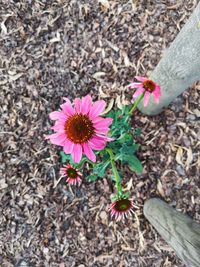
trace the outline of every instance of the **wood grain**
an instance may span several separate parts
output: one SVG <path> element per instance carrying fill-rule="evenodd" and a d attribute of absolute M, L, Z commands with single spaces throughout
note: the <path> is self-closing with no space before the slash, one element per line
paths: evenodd
<path fill-rule="evenodd" d="M 143 103 L 140 103 L 138 107 L 144 114 L 151 115 L 155 115 L 160 113 L 164 107 L 168 106 L 173 100 L 196 81 L 200 80 L 200 70 L 199 72 L 200 61 L 200 1 L 193 13 L 185 25 L 181 30 L 175 39 L 170 46 L 166 51 L 164 55 L 150 77 L 154 81 L 158 83 L 161 87 L 161 93 L 162 93 L 159 104 L 155 104 L 152 96 L 147 107 L 143 107 Z"/>
<path fill-rule="evenodd" d="M 173 248 L 179 257 L 185 263 L 187 267 L 200 267 L 200 224 L 197 223 L 189 217 L 177 211 L 164 202 L 159 199 L 151 199 L 145 202 L 144 209 L 144 215 L 168 244 Z"/>

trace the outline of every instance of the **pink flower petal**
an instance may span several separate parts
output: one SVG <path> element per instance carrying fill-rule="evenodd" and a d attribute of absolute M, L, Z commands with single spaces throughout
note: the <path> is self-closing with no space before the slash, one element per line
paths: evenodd
<path fill-rule="evenodd" d="M 80 144 L 74 144 L 74 147 L 72 153 L 72 159 L 75 163 L 79 163 L 82 157 L 82 145 Z"/>
<path fill-rule="evenodd" d="M 110 137 L 106 137 L 106 141 L 110 142 L 115 140 L 115 138 Z"/>
<path fill-rule="evenodd" d="M 102 117 L 99 116 L 93 119 L 92 120 L 93 124 L 97 123 L 98 122 L 102 121 Z"/>
<path fill-rule="evenodd" d="M 88 114 L 92 106 L 92 99 L 90 95 L 86 95 L 88 96 L 85 96 L 82 100 L 81 110 L 83 114 Z"/>
<path fill-rule="evenodd" d="M 69 116 L 70 116 L 74 114 L 75 114 L 75 112 L 74 108 L 73 108 L 71 103 L 69 99 L 67 98 L 63 98 L 66 102 L 60 106 L 65 114 Z"/>
<path fill-rule="evenodd" d="M 97 136 L 94 136 L 89 142 L 91 148 L 95 150 L 100 150 L 104 149 L 106 145 L 106 141 L 101 138 Z"/>
<path fill-rule="evenodd" d="M 145 82 L 143 81 L 147 80 L 147 78 L 142 76 L 135 76 L 135 80 L 136 79 L 141 82 Z"/>
<path fill-rule="evenodd" d="M 65 123 L 61 121 L 57 122 L 56 122 L 54 126 L 51 127 L 52 130 L 53 128 L 53 130 L 58 132 L 61 133 L 65 133 L 65 128 L 64 130 Z"/>
<path fill-rule="evenodd" d="M 66 115 L 62 112 L 58 111 L 54 111 L 50 113 L 49 116 L 51 120 L 66 120 L 67 119 Z"/>
<path fill-rule="evenodd" d="M 109 125 L 112 124 L 113 119 L 111 118 L 101 118 L 100 120 L 95 123 L 94 122 L 94 126 L 97 130 L 99 126 L 101 128 L 107 127 L 111 126 Z"/>
<path fill-rule="evenodd" d="M 154 99 L 156 103 L 159 103 L 160 97 L 161 95 L 160 90 L 160 86 L 156 86 L 156 87 L 153 93 Z"/>
<path fill-rule="evenodd" d="M 105 136 L 101 134 L 97 133 L 96 136 L 101 138 L 106 141 L 113 141 L 116 139 L 114 138 L 110 138 L 112 137 Z"/>
<path fill-rule="evenodd" d="M 146 90 L 144 97 L 144 106 L 146 107 L 148 104 L 150 97 L 151 93 L 147 91 Z"/>
<path fill-rule="evenodd" d="M 96 162 L 96 156 L 88 144 L 89 143 L 84 143 L 83 145 L 83 149 L 84 153 L 88 158 L 90 160 L 94 162 Z"/>
<path fill-rule="evenodd" d="M 63 149 L 66 154 L 71 154 L 73 150 L 74 146 L 74 145 L 71 141 L 67 139 L 64 144 L 64 145 Z"/>
<path fill-rule="evenodd" d="M 79 98 L 75 98 L 75 101 L 74 99 L 76 113 L 81 113 L 81 99 Z"/>
<path fill-rule="evenodd" d="M 134 94 L 133 93 L 133 98 L 136 98 L 142 94 L 145 90 L 144 88 L 139 88 L 139 90 L 138 88 Z"/>
<path fill-rule="evenodd" d="M 92 119 L 97 117 L 100 113 L 102 113 L 105 108 L 106 104 L 105 101 L 101 100 L 100 101 L 96 101 L 92 107 L 91 108 L 89 113 L 89 117 Z"/>
<path fill-rule="evenodd" d="M 129 85 L 127 86 L 133 88 L 137 88 L 143 86 L 143 84 L 141 83 L 134 83 L 136 82 L 132 83 Z"/>
<path fill-rule="evenodd" d="M 96 134 L 102 134 L 107 135 L 110 129 L 108 127 L 104 127 L 100 128 L 100 126 L 97 130 L 95 127 L 95 130 Z"/>
<path fill-rule="evenodd" d="M 65 142 L 67 137 L 66 136 L 65 134 L 61 133 L 55 133 L 50 135 L 49 134 L 48 139 L 50 139 L 51 143 L 57 145 L 63 146 Z"/>

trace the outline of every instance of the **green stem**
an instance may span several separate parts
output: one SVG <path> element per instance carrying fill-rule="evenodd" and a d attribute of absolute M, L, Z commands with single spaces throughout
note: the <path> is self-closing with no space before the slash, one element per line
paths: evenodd
<path fill-rule="evenodd" d="M 79 169 L 82 167 L 85 162 L 87 162 L 91 164 L 93 165 L 91 166 L 94 166 L 94 162 L 93 162 L 86 158 L 84 158 L 80 163 L 76 165 L 76 168 Z"/>
<path fill-rule="evenodd" d="M 131 115 L 136 108 L 139 103 L 143 98 L 144 97 L 144 93 L 143 92 L 140 96 L 135 102 L 133 106 L 129 112 L 129 115 Z"/>
<path fill-rule="evenodd" d="M 106 150 L 108 153 L 110 157 L 110 160 L 112 168 L 113 173 L 115 177 L 117 190 L 118 196 L 122 195 L 122 188 L 120 178 L 120 176 L 116 167 L 115 163 L 115 159 L 112 149 L 106 148 Z"/>

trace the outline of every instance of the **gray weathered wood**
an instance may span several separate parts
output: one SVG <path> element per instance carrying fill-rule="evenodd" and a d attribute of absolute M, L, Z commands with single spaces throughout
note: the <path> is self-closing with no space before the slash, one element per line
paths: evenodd
<path fill-rule="evenodd" d="M 200 225 L 187 216 L 177 211 L 164 202 L 158 199 L 153 199 L 147 200 L 144 206 L 144 214 L 149 221 L 159 233 L 172 247 L 180 258 L 185 263 L 187 267 L 200 267 Z"/>
<path fill-rule="evenodd" d="M 186 89 L 196 81 L 200 80 L 200 2 L 185 25 L 179 33 L 166 52 L 155 69 L 150 77 L 153 81 L 157 82 L 161 86 L 162 94 L 159 105 L 155 104 L 151 97 L 149 105 L 145 108 L 141 102 L 138 107 L 144 114 L 155 115 L 161 112 L 163 108 L 167 106 L 179 95 Z"/>

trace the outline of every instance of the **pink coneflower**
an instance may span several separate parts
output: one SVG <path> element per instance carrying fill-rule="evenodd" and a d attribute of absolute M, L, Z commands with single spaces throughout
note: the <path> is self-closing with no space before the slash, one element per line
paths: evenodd
<path fill-rule="evenodd" d="M 133 214 L 133 202 L 127 198 L 121 198 L 111 203 L 110 208 L 111 213 L 111 217 L 113 217 L 118 220 L 126 218 L 129 214 L 130 216 L 132 212 Z"/>
<path fill-rule="evenodd" d="M 60 170 L 61 175 L 68 178 L 67 179 L 68 184 L 76 185 L 76 184 L 80 185 L 81 183 L 81 177 L 80 179 L 81 174 L 78 170 L 73 167 L 72 165 L 68 164 L 69 165 L 64 165 Z"/>
<path fill-rule="evenodd" d="M 72 158 L 75 163 L 79 163 L 82 157 L 82 154 L 85 154 L 90 160 L 94 162 L 96 161 L 96 157 L 93 150 L 101 150 L 105 148 L 106 142 L 114 140 L 108 137 L 109 127 L 112 122 L 112 118 L 103 118 L 99 116 L 105 108 L 106 104 L 104 100 L 96 101 L 93 105 L 92 100 L 90 94 L 81 99 L 77 97 L 74 102 L 74 108 L 68 98 L 64 98 L 65 103 L 60 106 L 61 110 L 52 112 L 49 116 L 52 120 L 56 120 L 55 124 L 52 128 L 56 133 L 50 135 L 45 138 L 50 140 L 52 143 L 58 145 L 63 146 L 63 149 L 66 154 L 71 154 Z"/>
<path fill-rule="evenodd" d="M 140 83 L 134 82 L 129 85 L 132 88 L 137 88 L 137 90 L 133 95 L 134 98 L 136 98 L 142 94 L 144 93 L 144 106 L 147 106 L 150 98 L 150 95 L 153 94 L 155 103 L 158 103 L 160 98 L 160 86 L 151 80 L 147 78 L 139 76 L 135 76 L 135 77 L 139 82 Z"/>

